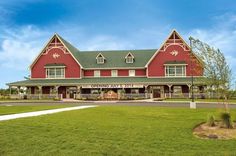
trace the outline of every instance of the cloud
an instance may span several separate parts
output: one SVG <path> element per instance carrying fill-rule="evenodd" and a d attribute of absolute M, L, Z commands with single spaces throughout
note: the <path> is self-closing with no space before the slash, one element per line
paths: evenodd
<path fill-rule="evenodd" d="M 198 29 L 194 29 L 187 34 L 186 36 L 192 36 L 201 40 L 216 48 L 219 48 L 224 54 L 229 64 L 234 71 L 232 72 L 236 73 L 235 69 L 236 67 L 235 61 L 236 59 L 235 47 L 236 35 L 236 14 L 227 13 L 220 16 L 217 16 L 213 18 L 214 23 L 213 24 L 210 28 L 202 29 L 196 28 Z"/>
<path fill-rule="evenodd" d="M 42 47 L 42 40 L 45 40 L 49 33 L 38 29 L 31 25 L 13 29 L 4 29 L 3 34 L 1 38 L 0 49 L 0 67 L 8 68 L 12 69 L 23 70 L 27 68 L 33 59 L 39 52 Z"/>

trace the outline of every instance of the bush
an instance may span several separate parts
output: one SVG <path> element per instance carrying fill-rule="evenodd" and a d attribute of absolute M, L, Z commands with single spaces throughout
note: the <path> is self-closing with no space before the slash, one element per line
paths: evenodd
<path fill-rule="evenodd" d="M 216 126 L 215 119 L 214 115 L 209 115 L 211 116 L 208 116 L 207 124 L 211 127 L 212 127 Z"/>
<path fill-rule="evenodd" d="M 233 123 L 231 118 L 231 114 L 228 112 L 224 112 L 222 113 L 221 114 L 222 126 L 226 128 L 233 128 Z"/>

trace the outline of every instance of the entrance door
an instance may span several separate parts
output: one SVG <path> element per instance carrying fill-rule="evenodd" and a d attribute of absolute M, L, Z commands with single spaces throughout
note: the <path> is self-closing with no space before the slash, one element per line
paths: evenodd
<path fill-rule="evenodd" d="M 62 86 L 58 88 L 58 94 L 62 94 L 62 97 L 65 98 L 66 98 L 66 87 Z"/>
<path fill-rule="evenodd" d="M 160 98 L 161 96 L 161 90 L 159 89 L 153 89 L 153 98 Z"/>

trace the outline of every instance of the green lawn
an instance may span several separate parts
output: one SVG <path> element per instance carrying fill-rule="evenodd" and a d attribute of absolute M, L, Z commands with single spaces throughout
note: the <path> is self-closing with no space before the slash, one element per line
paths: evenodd
<path fill-rule="evenodd" d="M 74 105 L 66 104 L 68 105 L 55 105 L 43 106 L 39 105 L 35 106 L 0 106 L 0 115 L 13 114 L 18 113 L 29 112 L 43 110 L 53 109 L 58 108 L 62 108 L 72 106 Z"/>
<path fill-rule="evenodd" d="M 0 122 L 0 155 L 63 155 L 126 155 L 138 155 L 142 156 L 159 155 L 200 155 L 236 155 L 236 140 L 225 141 L 219 140 L 206 140 L 195 138 L 192 134 L 192 129 L 195 125 L 205 121 L 207 115 L 210 113 L 218 114 L 221 110 L 217 109 L 202 109 L 192 110 L 185 108 L 171 108 L 132 106 L 99 106 L 101 107 L 64 112 L 55 114 L 29 118 L 24 118 L 13 120 Z M 236 116 L 236 110 L 232 110 L 232 115 Z"/>
<path fill-rule="evenodd" d="M 222 102 L 225 100 L 221 99 L 217 100 L 218 99 L 195 99 L 196 102 Z M 191 99 L 181 99 L 183 98 L 176 99 L 172 98 L 174 99 L 166 99 L 163 101 L 189 101 L 190 103 Z M 236 104 L 236 100 L 235 99 L 231 99 L 226 102 L 228 102 L 232 104 Z"/>

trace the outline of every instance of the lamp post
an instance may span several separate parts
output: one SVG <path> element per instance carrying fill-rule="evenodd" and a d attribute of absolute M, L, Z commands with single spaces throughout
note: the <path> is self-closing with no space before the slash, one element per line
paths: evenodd
<path fill-rule="evenodd" d="M 190 108 L 194 108 L 195 109 L 196 108 L 196 104 L 194 100 L 194 93 L 193 88 L 194 84 L 193 80 L 194 82 L 193 77 L 193 59 L 192 44 L 193 38 L 191 37 L 189 37 L 190 43 L 190 55 L 191 69 L 191 92 L 192 96 L 191 97 Z"/>

